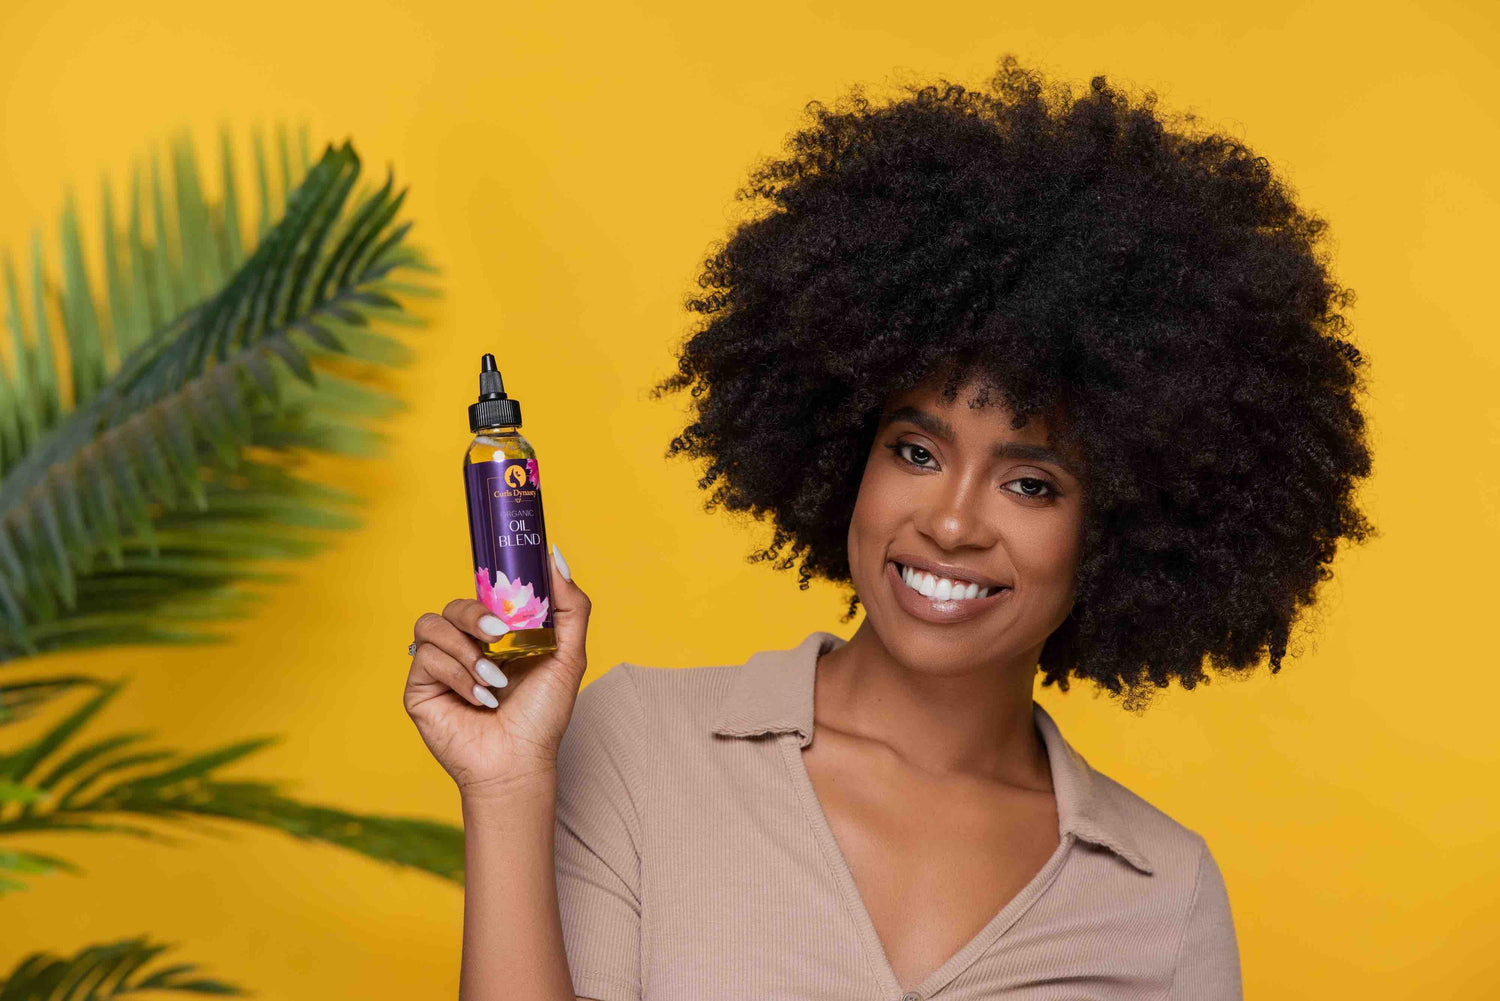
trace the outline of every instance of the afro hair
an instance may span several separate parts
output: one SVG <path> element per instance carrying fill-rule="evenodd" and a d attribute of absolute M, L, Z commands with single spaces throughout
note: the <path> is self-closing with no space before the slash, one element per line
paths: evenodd
<path fill-rule="evenodd" d="M 1002 395 L 1018 429 L 1034 415 L 1058 412 L 1086 467 L 1084 537 L 1071 616 L 1048 639 L 1038 662 L 1046 685 L 1088 678 L 1135 709 L 1175 677 L 1186 690 L 1207 679 L 1203 663 L 1244 674 L 1265 658 L 1279 672 L 1297 616 L 1313 601 L 1341 539 L 1361 542 L 1376 533 L 1351 496 L 1372 467 L 1359 396 L 1365 360 L 1346 337 L 1353 293 L 1333 281 L 1320 242 L 1327 223 L 1302 210 L 1266 160 L 1233 138 L 1164 123 L 1150 91 L 1135 106 L 1097 75 L 1080 99 L 1005 55 L 985 90 L 949 83 L 906 85 L 904 98 L 874 106 L 857 86 L 832 108 L 813 100 L 781 156 L 760 161 L 735 197 L 759 208 L 713 247 L 685 304 L 703 320 L 681 345 L 675 372 L 652 388 L 653 397 L 690 388 L 692 418 L 665 453 L 705 459 L 706 508 L 772 516 L 775 537 L 749 560 L 798 568 L 803 590 L 813 577 L 851 585 L 846 537 L 878 415 L 889 397 L 943 372 L 945 400 L 969 377 Z"/>

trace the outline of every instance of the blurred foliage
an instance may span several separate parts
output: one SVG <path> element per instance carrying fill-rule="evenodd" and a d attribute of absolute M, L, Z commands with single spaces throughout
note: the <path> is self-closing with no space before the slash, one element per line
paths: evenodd
<path fill-rule="evenodd" d="M 146 974 L 139 969 L 165 950 L 166 946 L 150 944 L 144 937 L 85 948 L 73 956 L 61 957 L 47 952 L 37 952 L 25 958 L 0 987 L 0 1001 L 93 1001 L 154 991 L 174 991 L 216 995 L 240 995 L 244 992 L 232 984 L 192 975 L 197 967 L 191 964 L 179 964 L 160 968 Z"/>
<path fill-rule="evenodd" d="M 33 238 L 26 294 L 9 253 L 3 263 L 10 362 L 0 355 L 0 729 L 57 712 L 36 737 L 0 751 L 0 895 L 26 888 L 28 877 L 82 871 L 74 862 L 15 844 L 30 833 L 119 833 L 171 843 L 162 825 L 214 818 L 282 831 L 458 881 L 462 878 L 462 830 L 432 821 L 364 815 L 296 801 L 270 782 L 226 779 L 218 772 L 276 739 L 253 737 L 194 754 L 145 746 L 149 730 L 88 736 L 95 717 L 125 684 L 75 672 L 25 678 L 9 676 L 36 655 L 125 644 L 202 644 L 225 639 L 201 624 L 245 615 L 256 595 L 239 585 L 287 579 L 257 563 L 312 555 L 326 543 L 308 530 L 347 530 L 361 523 L 347 511 L 360 497 L 292 474 L 305 454 L 365 456 L 377 453 L 381 436 L 367 424 L 405 406 L 379 386 L 380 369 L 408 364 L 413 354 L 388 328 L 423 326 L 402 299 L 438 293 L 419 278 L 437 272 L 406 238 L 413 223 L 397 219 L 406 191 L 395 192 L 393 177 L 353 195 L 362 164 L 348 140 L 311 161 L 305 128 L 294 156 L 286 128 L 278 126 L 274 163 L 259 132 L 255 133 L 256 238 L 244 240 L 234 152 L 227 130 L 219 142 L 221 197 L 211 202 L 201 186 L 191 135 L 182 132 L 172 143 L 170 181 L 153 153 L 148 173 L 136 166 L 121 227 L 108 181 L 102 190 L 103 293 L 92 290 L 72 193 L 61 214 L 61 276 L 49 273 L 41 235 Z M 71 956 L 33 953 L 0 981 L 0 999 L 96 997 L 159 990 L 238 994 L 233 986 L 191 976 L 191 964 L 138 972 L 165 948 L 137 938 L 86 948 Z M 76 692 L 87 698 L 68 712 L 61 705 Z"/>

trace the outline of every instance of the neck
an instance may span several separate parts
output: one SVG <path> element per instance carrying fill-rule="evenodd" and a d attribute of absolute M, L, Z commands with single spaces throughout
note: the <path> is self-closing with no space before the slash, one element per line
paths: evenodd
<path fill-rule="evenodd" d="M 899 659 L 879 637 L 867 616 L 849 642 L 819 657 L 815 685 L 815 723 L 884 745 L 909 765 L 938 777 L 975 777 L 1032 789 L 1051 790 L 1050 771 L 1044 744 L 1034 725 L 1032 692 L 1037 663 L 1034 650 L 1010 663 L 987 662 L 968 669 L 933 671 L 929 665 L 912 666 Z"/>

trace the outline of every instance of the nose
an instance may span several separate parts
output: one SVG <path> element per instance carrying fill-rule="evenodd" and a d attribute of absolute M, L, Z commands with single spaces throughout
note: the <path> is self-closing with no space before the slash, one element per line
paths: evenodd
<path fill-rule="evenodd" d="M 987 511 L 983 492 L 986 484 L 976 475 L 931 477 L 934 482 L 932 493 L 926 499 L 916 521 L 917 529 L 945 551 L 967 548 L 988 548 L 996 542 L 999 534 Z"/>

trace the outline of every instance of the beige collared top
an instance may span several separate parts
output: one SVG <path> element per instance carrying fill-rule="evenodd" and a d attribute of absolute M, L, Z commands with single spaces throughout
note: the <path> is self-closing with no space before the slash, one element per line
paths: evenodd
<path fill-rule="evenodd" d="M 1224 880 L 1203 838 L 1087 764 L 1036 702 L 1034 720 L 1047 749 L 1059 815 L 1060 845 L 1034 878 L 965 945 L 919 984 L 899 985 L 812 786 L 800 751 L 814 739 L 814 676 L 818 656 L 846 641 L 818 630 L 793 649 L 758 652 L 744 664 L 671 670 L 620 663 L 582 689 L 559 751 L 556 868 L 565 949 L 576 994 L 601 1001 L 900 1001 L 1006 999 L 1013 1001 L 1240 1001 L 1242 996 L 1237 942 Z"/>

